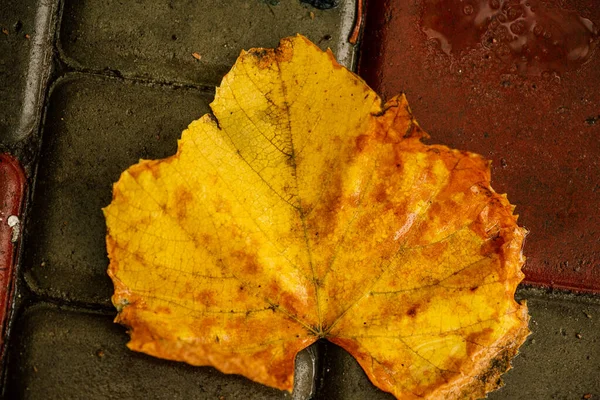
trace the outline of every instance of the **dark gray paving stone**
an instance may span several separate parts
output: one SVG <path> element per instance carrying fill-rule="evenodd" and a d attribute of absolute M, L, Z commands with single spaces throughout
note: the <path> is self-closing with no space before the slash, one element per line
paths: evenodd
<path fill-rule="evenodd" d="M 99 399 L 106 400 L 145 399 L 279 399 L 292 398 L 289 394 L 254 383 L 240 376 L 223 374 L 210 367 L 193 367 L 186 364 L 162 360 L 128 350 L 125 345 L 128 339 L 123 327 L 113 324 L 111 316 L 107 316 L 58 310 L 49 305 L 38 305 L 27 311 L 17 326 L 9 347 L 11 349 L 8 370 L 7 399 L 55 400 L 82 399 L 90 400 Z"/>
<path fill-rule="evenodd" d="M 537 290 L 528 289 L 519 291 L 519 297 L 527 299 L 531 317 L 530 329 L 533 333 L 522 347 L 519 355 L 513 360 L 513 369 L 503 376 L 505 387 L 489 394 L 488 399 L 501 400 L 527 399 L 532 400 L 565 399 L 582 399 L 585 394 L 592 394 L 592 398 L 600 397 L 600 299 L 563 295 L 550 296 Z M 372 385 L 357 362 L 344 350 L 328 343 L 324 350 L 325 364 L 321 387 L 317 398 L 331 400 L 341 399 L 348 400 L 370 399 L 393 400 L 393 396 L 379 390 Z"/>
<path fill-rule="evenodd" d="M 23 92 L 25 87 L 27 68 L 31 43 L 31 37 L 34 33 L 34 20 L 37 0 L 2 0 L 0 4 L 0 29 L 6 29 L 8 34 L 0 32 L 0 145 L 13 140 L 19 122 L 23 100 Z M 30 35 L 30 39 L 25 38 L 26 34 Z"/>
<path fill-rule="evenodd" d="M 108 262 L 105 244 L 105 224 L 101 208 L 109 204 L 112 194 L 112 184 L 127 167 L 137 162 L 139 158 L 162 158 L 175 153 L 177 139 L 190 122 L 207 112 L 211 95 L 188 89 L 143 85 L 114 79 L 75 74 L 61 81 L 53 90 L 43 137 L 43 145 L 33 203 L 26 224 L 25 256 L 23 264 L 26 279 L 34 290 L 53 297 L 81 302 L 108 304 L 113 287 L 106 273 Z"/>
<path fill-rule="evenodd" d="M 351 355 L 341 348 L 328 342 L 323 342 L 323 372 L 321 380 L 321 384 L 316 399 L 329 400 L 361 399 L 378 400 L 395 400 L 394 396 L 378 389 L 372 384 L 358 363 Z"/>
<path fill-rule="evenodd" d="M 77 67 L 95 70 L 115 69 L 123 75 L 202 85 L 217 85 L 232 65 L 242 49 L 276 46 L 280 38 L 298 33 L 304 34 L 324 48 L 331 47 L 339 58 L 351 50 L 346 40 L 351 30 L 354 11 L 354 0 L 341 1 L 338 7 L 328 10 L 320 10 L 296 0 L 206 0 L 194 1 L 172 0 L 125 1 L 119 0 L 98 1 L 90 0 L 66 0 L 64 8 L 59 44 L 63 58 L 70 64 Z M 196 60 L 191 53 L 198 53 L 202 59 Z"/>
<path fill-rule="evenodd" d="M 521 292 L 520 296 L 527 299 L 531 317 L 530 327 L 532 334 L 522 348 L 521 353 L 513 362 L 513 369 L 503 377 L 507 386 L 489 395 L 490 400 L 535 399 L 582 399 L 585 394 L 592 394 L 593 399 L 600 397 L 600 298 L 587 299 L 570 295 L 547 295 L 540 291 L 530 290 Z"/>

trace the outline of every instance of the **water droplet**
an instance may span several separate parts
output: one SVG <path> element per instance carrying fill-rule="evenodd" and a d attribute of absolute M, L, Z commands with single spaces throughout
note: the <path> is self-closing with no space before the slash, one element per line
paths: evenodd
<path fill-rule="evenodd" d="M 507 16 L 509 20 L 513 21 L 518 18 L 521 17 L 522 13 L 522 11 L 520 7 L 516 6 L 512 7 L 510 7 L 507 11 Z"/>
<path fill-rule="evenodd" d="M 535 25 L 533 29 L 533 31 L 534 35 L 539 36 L 543 35 L 544 29 L 543 27 L 539 25 Z"/>
<path fill-rule="evenodd" d="M 464 6 L 463 11 L 465 15 L 469 15 L 473 14 L 474 10 L 473 6 L 469 4 Z"/>
<path fill-rule="evenodd" d="M 510 31 L 516 35 L 520 35 L 525 32 L 526 27 L 524 21 L 520 20 L 515 22 L 510 26 Z"/>

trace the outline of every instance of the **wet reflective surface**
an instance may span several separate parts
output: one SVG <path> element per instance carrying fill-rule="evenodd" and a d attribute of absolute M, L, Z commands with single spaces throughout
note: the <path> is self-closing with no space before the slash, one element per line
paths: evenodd
<path fill-rule="evenodd" d="M 428 38 L 439 43 L 440 48 L 445 54 L 459 56 L 471 51 L 479 51 L 484 58 L 493 59 L 499 64 L 499 68 L 527 75 L 538 75 L 558 73 L 577 68 L 588 61 L 597 46 L 599 35 L 598 27 L 590 20 L 583 17 L 576 11 L 561 7 L 557 2 L 548 2 L 536 0 L 430 0 L 425 2 L 420 23 Z"/>
<path fill-rule="evenodd" d="M 597 211 L 600 198 L 600 58 L 597 29 L 600 25 L 600 3 L 596 0 L 566 0 L 560 3 L 535 1 L 425 0 L 371 0 L 369 7 L 359 72 L 367 82 L 386 99 L 403 91 L 420 126 L 431 135 L 430 141 L 481 154 L 492 161 L 492 185 L 496 191 L 506 194 L 520 216 L 519 223 L 530 231 L 525 244 L 526 265 L 524 269 L 527 282 L 569 289 L 600 292 L 600 215 Z"/>

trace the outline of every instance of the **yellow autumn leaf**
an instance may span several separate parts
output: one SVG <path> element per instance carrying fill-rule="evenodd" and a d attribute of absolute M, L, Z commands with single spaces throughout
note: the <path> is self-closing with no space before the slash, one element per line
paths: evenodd
<path fill-rule="evenodd" d="M 403 95 L 382 104 L 381 99 L 357 76 L 337 64 L 330 52 L 323 52 L 302 36 L 283 39 L 277 49 L 255 49 L 242 53 L 217 90 L 211 115 L 205 115 L 184 130 L 176 156 L 156 161 L 143 160 L 126 170 L 114 187 L 113 202 L 104 209 L 108 228 L 109 273 L 115 284 L 113 301 L 119 312 L 116 320 L 130 328 L 129 348 L 163 358 L 216 367 L 223 372 L 240 374 L 263 384 L 290 391 L 293 386 L 294 361 L 296 353 L 322 337 L 341 346 L 355 357 L 375 385 L 401 399 L 432 398 L 476 398 L 497 387 L 499 375 L 510 367 L 509 361 L 529 334 L 527 308 L 514 301 L 515 288 L 522 279 L 522 244 L 525 231 L 517 225 L 511 204 L 490 187 L 489 163 L 479 155 L 421 142 L 426 135 L 413 118 Z"/>

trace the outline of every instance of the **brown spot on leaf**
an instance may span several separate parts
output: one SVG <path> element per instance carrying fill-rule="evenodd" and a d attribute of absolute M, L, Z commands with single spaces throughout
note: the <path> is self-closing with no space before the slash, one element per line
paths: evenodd
<path fill-rule="evenodd" d="M 370 139 L 368 135 L 358 135 L 355 140 L 355 145 L 358 152 L 360 153 L 366 148 L 368 144 Z"/>
<path fill-rule="evenodd" d="M 320 232 L 321 237 L 328 232 L 334 232 L 337 222 L 337 214 L 342 206 L 344 201 L 342 197 L 342 190 L 343 178 L 340 170 L 340 166 L 335 164 L 334 162 L 330 162 L 328 166 L 321 176 L 321 180 L 329 187 L 335 189 L 325 191 L 319 203 L 315 205 L 307 220 L 307 226 L 314 232 Z"/>
<path fill-rule="evenodd" d="M 467 355 L 471 356 L 473 354 L 482 348 L 488 346 L 494 332 L 492 328 L 485 328 L 478 332 L 474 332 L 468 335 L 465 340 L 467 348 Z"/>
<path fill-rule="evenodd" d="M 412 318 L 416 317 L 419 307 L 418 305 L 414 305 L 410 307 L 407 312 L 406 315 Z"/>
<path fill-rule="evenodd" d="M 256 275 L 262 272 L 262 268 L 257 257 L 254 253 L 238 250 L 231 253 L 231 257 L 233 258 L 233 262 L 238 263 L 237 267 L 241 269 L 245 274 L 252 275 Z"/>
<path fill-rule="evenodd" d="M 196 301 L 203 305 L 207 307 L 209 307 L 213 306 L 217 304 L 217 299 L 216 301 L 217 296 L 215 292 L 214 291 L 209 289 L 199 291 L 194 297 Z"/>
<path fill-rule="evenodd" d="M 192 205 L 194 198 L 193 194 L 183 186 L 181 186 L 176 189 L 175 194 L 175 208 L 176 214 L 178 218 L 184 220 L 187 216 L 189 207 Z"/>
<path fill-rule="evenodd" d="M 423 255 L 428 259 L 433 260 L 437 260 L 441 256 L 447 251 L 449 245 L 448 241 L 443 241 L 432 244 L 423 249 Z"/>
<path fill-rule="evenodd" d="M 501 250 L 505 242 L 505 238 L 499 234 L 487 240 L 481 248 L 481 255 L 487 257 L 494 256 L 502 252 Z"/>
<path fill-rule="evenodd" d="M 387 199 L 387 185 L 386 185 L 382 183 L 377 185 L 373 191 L 374 195 L 374 200 L 379 203 L 384 203 Z"/>

